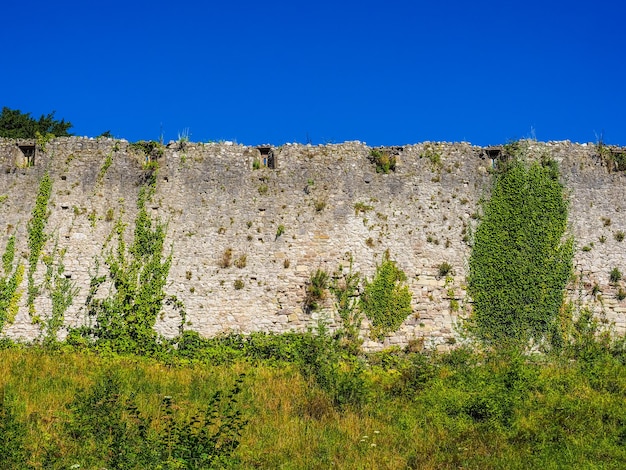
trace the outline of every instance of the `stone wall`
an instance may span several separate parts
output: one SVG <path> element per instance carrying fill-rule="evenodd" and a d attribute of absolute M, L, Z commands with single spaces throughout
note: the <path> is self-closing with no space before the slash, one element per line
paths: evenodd
<path fill-rule="evenodd" d="M 159 160 L 157 191 L 149 207 L 153 216 L 168 222 L 168 246 L 172 246 L 173 262 L 166 291 L 185 302 L 190 328 L 208 336 L 226 332 L 302 330 L 314 325 L 321 314 L 334 322 L 332 301 L 329 297 L 322 311 L 311 315 L 303 310 L 306 283 L 318 267 L 333 272 L 352 257 L 355 269 L 370 279 L 386 249 L 407 275 L 413 298 L 413 315 L 383 344 L 405 344 L 414 338 L 444 348 L 458 337 L 455 326 L 468 305 L 464 287 L 472 229 L 476 226 L 480 200 L 488 197 L 493 153 L 466 143 L 426 143 L 386 149 L 398 159 L 395 172 L 380 174 L 369 160 L 370 148 L 356 141 L 341 144 L 318 146 L 289 144 L 272 149 L 276 167 L 254 169 L 254 160 L 263 160 L 258 148 L 227 143 L 215 144 L 170 143 Z M 9 234 L 16 233 L 19 255 L 28 257 L 26 228 L 36 197 L 39 181 L 46 170 L 54 182 L 46 231 L 54 235 L 46 247 L 48 251 L 57 238 L 59 247 L 66 248 L 66 274 L 81 288 L 66 316 L 67 324 L 78 325 L 85 321 L 84 302 L 97 261 L 106 251 L 105 243 L 119 216 L 132 225 L 139 187 L 145 176 L 144 157 L 126 142 L 111 139 L 59 138 L 36 150 L 33 166 L 28 166 L 26 143 L 0 139 L 0 250 L 4 250 Z M 609 273 L 614 266 L 626 274 L 626 242 L 617 241 L 616 234 L 626 231 L 625 172 L 609 172 L 592 145 L 563 142 L 540 143 L 522 142 L 530 159 L 549 154 L 558 162 L 570 199 L 570 226 L 576 240 L 575 268 L 579 282 L 571 286 L 570 297 L 588 303 L 622 333 L 626 331 L 626 300 L 617 301 L 617 286 L 609 284 Z M 35 338 L 40 326 L 33 325 L 24 298 L 15 322 L 4 330 L 9 337 Z M 178 317 L 167 311 L 157 326 L 166 337 L 177 334 Z M 438 266 L 445 261 L 453 267 L 453 279 L 438 279 Z M 226 250 L 232 251 L 232 261 L 245 258 L 245 266 L 221 267 Z M 36 310 L 45 317 L 50 301 L 43 292 L 36 300 Z M 451 299 L 458 301 L 459 311 L 451 310 Z M 113 160 L 108 170 L 104 165 L 108 155 Z M 367 348 L 381 347 L 367 339 Z M 44 268 L 40 266 L 37 279 L 41 280 Z M 367 337 L 367 321 L 361 334 Z"/>

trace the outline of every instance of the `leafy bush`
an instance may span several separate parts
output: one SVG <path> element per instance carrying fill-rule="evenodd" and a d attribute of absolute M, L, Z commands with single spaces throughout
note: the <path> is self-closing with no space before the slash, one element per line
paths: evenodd
<path fill-rule="evenodd" d="M 383 262 L 377 266 L 375 277 L 371 282 L 365 281 L 364 290 L 361 296 L 361 309 L 370 321 L 372 325 L 371 332 L 371 337 L 381 340 L 385 335 L 398 329 L 408 316 L 412 313 L 411 304 L 411 293 L 405 283 L 407 279 L 405 273 L 397 267 L 396 262 L 391 260 L 387 251 L 383 257 Z"/>
<path fill-rule="evenodd" d="M 370 392 L 368 384 L 364 376 L 362 362 L 355 357 L 347 361 L 341 359 L 339 345 L 328 333 L 326 325 L 320 321 L 315 335 L 308 331 L 300 353 L 299 362 L 300 369 L 305 379 L 313 382 L 329 395 L 331 403 L 337 408 L 342 409 L 348 406 L 358 408 L 366 403 Z"/>
<path fill-rule="evenodd" d="M 515 343 L 524 347 L 531 339 L 541 343 L 557 326 L 556 322 L 563 299 L 564 289 L 570 277 L 572 267 L 573 243 L 571 239 L 563 240 L 567 222 L 567 204 L 562 186 L 553 165 L 544 166 L 537 163 L 527 166 L 519 161 L 513 161 L 497 176 L 491 198 L 484 208 L 484 216 L 477 228 L 469 264 L 468 291 L 473 299 L 473 313 L 467 325 L 476 336 L 487 344 Z"/>

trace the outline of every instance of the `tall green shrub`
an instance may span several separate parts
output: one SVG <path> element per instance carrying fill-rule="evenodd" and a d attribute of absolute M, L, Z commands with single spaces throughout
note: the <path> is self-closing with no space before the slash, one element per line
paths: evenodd
<path fill-rule="evenodd" d="M 563 187 L 558 178 L 558 169 L 552 160 L 528 165 L 517 160 L 510 163 L 496 178 L 491 197 L 484 207 L 484 214 L 477 228 L 469 264 L 468 291 L 473 299 L 473 313 L 468 325 L 475 335 L 489 345 L 508 343 L 527 346 L 530 341 L 541 342 L 554 331 L 566 284 L 572 270 L 573 239 L 564 237 L 567 221 L 567 204 Z"/>

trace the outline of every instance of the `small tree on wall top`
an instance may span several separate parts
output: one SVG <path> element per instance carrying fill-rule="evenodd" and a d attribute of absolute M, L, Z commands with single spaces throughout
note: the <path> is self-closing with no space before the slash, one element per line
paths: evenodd
<path fill-rule="evenodd" d="M 64 136 L 72 136 L 68 131 L 73 125 L 63 119 L 59 121 L 54 118 L 55 111 L 46 115 L 41 115 L 39 119 L 32 118 L 30 113 L 23 113 L 19 110 L 13 110 L 7 107 L 3 107 L 0 116 L 0 137 L 11 138 L 34 139 L 39 135 L 46 135 L 51 134 L 57 137 Z"/>

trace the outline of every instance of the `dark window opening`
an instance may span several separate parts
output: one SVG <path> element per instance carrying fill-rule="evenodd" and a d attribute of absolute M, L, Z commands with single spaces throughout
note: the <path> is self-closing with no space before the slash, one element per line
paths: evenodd
<path fill-rule="evenodd" d="M 262 166 L 272 169 L 275 169 L 276 165 L 275 156 L 273 151 L 271 147 L 257 147 L 261 155 L 261 160 L 260 162 Z"/>
<path fill-rule="evenodd" d="M 33 145 L 18 145 L 18 147 L 21 152 L 26 160 L 26 164 L 28 167 L 33 166 L 34 166 L 35 160 L 36 147 Z"/>
<path fill-rule="evenodd" d="M 487 156 L 491 161 L 491 167 L 494 168 L 498 165 L 497 164 L 498 160 L 502 159 L 503 156 L 501 147 L 488 147 L 484 150 Z"/>

